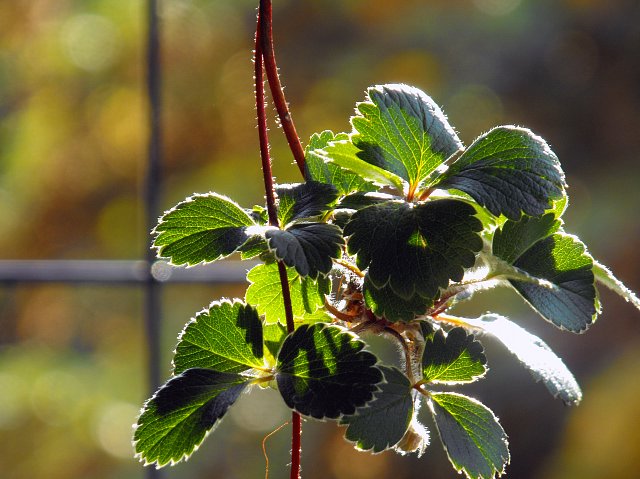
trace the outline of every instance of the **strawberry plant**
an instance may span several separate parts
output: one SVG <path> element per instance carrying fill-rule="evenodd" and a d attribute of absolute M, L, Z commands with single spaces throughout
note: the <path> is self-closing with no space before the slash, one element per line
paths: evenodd
<path fill-rule="evenodd" d="M 583 242 L 566 231 L 562 216 L 568 203 L 564 172 L 547 142 L 524 127 L 496 126 L 465 147 L 437 104 L 421 90 L 400 83 L 369 87 L 351 119 L 351 131 L 337 134 L 327 130 L 313 135 L 303 150 L 280 86 L 273 51 L 270 1 L 260 1 L 255 56 L 256 98 L 266 204 L 248 207 L 216 193 L 194 194 L 164 214 L 153 232 L 157 255 L 179 265 L 210 263 L 234 254 L 260 262 L 247 273 L 249 284 L 244 298 L 215 300 L 184 326 L 175 351 L 173 376 L 145 403 L 134 433 L 136 453 L 143 462 L 161 467 L 188 458 L 245 391 L 256 386 L 276 388 L 293 415 L 291 478 L 299 477 L 301 417 L 335 421 L 358 450 L 379 452 L 392 448 L 401 453 L 423 453 L 429 442 L 428 428 L 419 422 L 418 411 L 424 406 L 455 470 L 475 479 L 488 479 L 504 473 L 509 460 L 507 436 L 495 414 L 486 405 L 458 391 L 462 385 L 483 379 L 488 366 L 481 338 L 492 335 L 557 398 L 570 405 L 581 401 L 581 387 L 559 357 L 540 339 L 507 318 L 493 312 L 472 319 L 455 315 L 455 306 L 487 288 L 510 287 L 545 320 L 574 334 L 586 331 L 601 311 L 596 284 L 607 286 L 640 309 L 640 300 L 589 254 Z M 263 70 L 267 75 L 279 117 L 304 181 L 294 184 L 273 184 L 264 105 Z M 401 358 L 394 364 L 383 363 L 368 347 L 366 333 L 381 335 L 400 346 Z"/>

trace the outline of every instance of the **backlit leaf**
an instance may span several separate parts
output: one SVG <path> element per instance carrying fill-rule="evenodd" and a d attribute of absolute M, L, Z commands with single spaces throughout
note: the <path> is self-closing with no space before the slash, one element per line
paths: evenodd
<path fill-rule="evenodd" d="M 468 383 L 484 376 L 486 372 L 486 358 L 484 354 L 482 345 L 462 328 L 456 327 L 448 332 L 445 337 L 444 331 L 439 330 L 426 340 L 422 361 L 423 379 L 430 383 L 451 384 Z"/>
<path fill-rule="evenodd" d="M 482 248 L 482 241 L 477 232 L 483 228 L 481 222 L 474 217 L 475 209 L 464 202 L 453 200 L 438 200 L 417 204 L 395 201 L 369 206 L 358 211 L 352 216 L 344 231 L 345 236 L 350 236 L 348 240 L 348 253 L 355 255 L 358 267 L 362 270 L 368 267 L 368 275 L 374 288 L 382 288 L 388 285 L 401 298 L 410 299 L 416 294 L 428 299 L 436 297 L 440 288 L 447 287 L 450 280 L 461 281 L 465 269 L 474 265 L 476 252 Z"/>
<path fill-rule="evenodd" d="M 402 439 L 408 428 L 412 418 L 414 409 L 410 383 L 404 374 L 395 368 L 384 366 L 378 367 L 384 374 L 385 382 L 380 385 L 380 389 L 375 395 L 375 399 L 362 408 L 358 408 L 353 416 L 344 416 L 339 423 L 348 426 L 345 432 L 345 438 L 355 443 L 356 447 L 361 450 L 370 450 L 375 453 L 381 452 L 392 447 Z"/>
<path fill-rule="evenodd" d="M 245 298 L 246 302 L 256 306 L 259 314 L 265 316 L 266 323 L 277 323 L 286 324 L 286 320 L 279 273 L 277 263 L 271 263 L 257 265 L 248 272 L 247 278 L 251 283 L 246 291 Z M 330 281 L 320 276 L 317 281 L 307 277 L 302 277 L 292 268 L 287 268 L 287 276 L 289 284 L 294 319 L 302 319 L 318 310 L 324 303 L 324 295 L 330 293 Z"/>
<path fill-rule="evenodd" d="M 264 367 L 262 325 L 258 313 L 252 306 L 246 305 L 238 301 L 213 302 L 209 308 L 198 313 L 195 318 L 190 321 L 180 335 L 174 358 L 174 372 L 178 374 L 189 368 L 209 368 L 219 372 L 238 373 L 253 368 L 259 368 Z"/>
<path fill-rule="evenodd" d="M 403 321 L 411 321 L 418 315 L 424 314 L 429 307 L 433 304 L 433 300 L 424 298 L 416 294 L 411 298 L 407 300 L 397 295 L 388 284 L 381 288 L 376 288 L 371 282 L 367 274 L 364 279 L 363 288 L 363 293 L 366 305 L 378 317 L 383 317 L 390 322 Z"/>
<path fill-rule="evenodd" d="M 177 462 L 190 456 L 205 438 L 207 434 L 217 426 L 228 409 L 237 399 L 249 382 L 248 378 L 237 374 L 219 372 L 208 369 L 195 368 L 187 370 L 171 379 L 155 393 L 153 397 L 145 403 L 142 413 L 138 420 L 134 435 L 136 456 L 147 464 L 155 464 L 159 467 Z"/>
<path fill-rule="evenodd" d="M 278 218 L 282 227 L 284 227 L 292 221 L 302 219 L 319 219 L 326 213 L 332 209 L 332 205 L 336 200 L 338 196 L 336 188 L 330 184 L 313 181 L 307 181 L 307 183 L 280 185 L 275 188 L 278 199 Z"/>
<path fill-rule="evenodd" d="M 269 229 L 265 234 L 270 249 L 275 255 L 277 259 L 282 260 L 288 267 L 294 267 L 301 276 L 317 278 L 319 274 L 327 275 L 332 267 L 334 258 L 339 258 L 341 254 L 341 247 L 344 242 L 340 228 L 334 225 L 325 223 L 303 223 L 292 225 L 285 230 Z"/>
<path fill-rule="evenodd" d="M 493 215 L 504 214 L 508 219 L 518 220 L 523 212 L 528 215 L 538 216 L 551 206 L 551 200 L 562 198 L 565 184 L 564 176 L 557 158 L 544 140 L 527 129 L 511 126 L 501 126 L 493 129 L 476 139 L 447 171 L 441 178 L 437 188 L 454 188 L 468 193 L 481 205 L 485 206 Z"/>
<path fill-rule="evenodd" d="M 381 371 L 376 367 L 377 359 L 372 353 L 363 350 L 365 345 L 352 334 L 339 327 L 321 323 L 310 325 L 302 325 L 286 338 L 278 355 L 276 378 L 280 393 L 288 406 L 304 415 L 320 419 L 325 418 L 335 419 L 341 416 L 353 414 L 357 408 L 362 406 L 371 400 L 383 378 Z"/>
<path fill-rule="evenodd" d="M 154 230 L 155 238 L 153 243 L 160 257 L 169 258 L 174 265 L 193 265 L 203 262 L 212 262 L 229 255 L 234 252 L 248 240 L 247 228 L 254 225 L 254 221 L 243 209 L 230 199 L 214 193 L 209 193 L 205 195 L 195 195 L 187 199 L 165 213 Z"/>
<path fill-rule="evenodd" d="M 431 393 L 430 402 L 435 422 L 442 442 L 450 460 L 456 470 L 464 473 L 469 479 L 489 479 L 502 474 L 509 461 L 509 455 L 507 437 L 493 412 L 477 400 L 455 393 Z"/>

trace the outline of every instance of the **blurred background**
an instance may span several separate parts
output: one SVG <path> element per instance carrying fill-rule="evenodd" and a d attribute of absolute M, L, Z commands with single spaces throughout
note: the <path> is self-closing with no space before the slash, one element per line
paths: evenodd
<path fill-rule="evenodd" d="M 422 88 L 440 104 L 465 143 L 498 123 L 527 126 L 545 138 L 558 155 L 567 174 L 571 203 L 565 217 L 567 230 L 576 235 L 633 290 L 640 291 L 640 4 L 634 0 L 342 0 L 309 1 L 274 0 L 274 27 L 277 57 L 294 118 L 303 142 L 316 130 L 348 131 L 348 119 L 367 85 L 400 81 Z M 141 0 L 8 0 L 0 2 L 0 259 L 144 259 L 149 243 L 141 201 L 148 135 L 144 73 L 145 3 Z M 0 282 L 0 476 L 4 479 L 143 478 L 146 470 L 132 457 L 131 427 L 147 394 L 142 290 L 136 285 L 22 283 Z M 486 379 L 460 392 L 475 395 L 495 411 L 509 435 L 512 458 L 506 475 L 519 479 L 634 478 L 640 451 L 640 312 L 606 291 L 600 291 L 605 312 L 585 336 L 560 332 L 537 317 L 510 290 L 484 293 L 459 312 L 474 316 L 490 309 L 509 316 L 543 338 L 565 361 L 583 386 L 585 397 L 580 407 L 565 408 L 494 342 L 485 342 L 491 371 Z M 167 209 L 193 192 L 218 191 L 248 207 L 263 200 L 254 107 L 251 54 L 257 2 L 253 0 L 165 0 L 161 5 L 163 56 L 164 171 L 162 209 Z M 262 439 L 290 416 L 274 392 L 257 391 L 243 397 L 190 461 L 163 471 L 166 478 L 263 478 Z M 433 442 L 423 457 L 360 453 L 342 439 L 343 431 L 332 423 L 306 422 L 303 429 L 303 478 L 458 478 L 448 463 L 427 415 Z M 162 376 L 169 376 L 171 353 L 184 322 L 214 299 L 243 295 L 244 285 L 167 285 L 163 287 Z M 272 122 L 272 149 L 278 181 L 300 181 L 279 129 Z M 272 478 L 288 477 L 289 438 L 285 429 L 267 440 Z"/>

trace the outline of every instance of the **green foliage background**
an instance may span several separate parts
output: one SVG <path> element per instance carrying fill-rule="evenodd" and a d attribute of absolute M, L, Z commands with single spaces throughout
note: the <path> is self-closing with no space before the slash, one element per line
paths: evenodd
<path fill-rule="evenodd" d="M 637 220 L 640 140 L 640 6 L 630 0 L 433 0 L 360 0 L 311 2 L 285 0 L 273 2 L 278 59 L 299 133 L 304 141 L 316 130 L 348 131 L 348 119 L 367 85 L 402 81 L 421 88 L 438 101 L 466 144 L 495 124 L 510 123 L 527 126 L 547 140 L 558 155 L 567 174 L 571 204 L 566 215 L 567 226 L 634 291 L 640 290 L 640 224 Z M 146 156 L 144 69 L 144 3 L 140 0 L 33 0 L 0 2 L 0 259 L 132 259 L 141 257 L 151 241 L 142 221 L 141 182 Z M 130 286 L 4 285 L 0 286 L 0 469 L 3 478 L 142 478 L 145 472 L 132 457 L 131 427 L 145 396 L 141 293 Z M 584 388 L 585 399 L 577 409 L 567 409 L 552 399 L 499 346 L 487 341 L 490 371 L 486 380 L 467 389 L 491 406 L 509 433 L 512 457 L 507 475 L 519 478 L 632 478 L 635 459 L 640 455 L 637 366 L 640 362 L 640 322 L 631 307 L 604 291 L 604 314 L 586 337 L 562 334 L 537 319 L 509 292 L 491 293 L 474 302 L 470 315 L 482 313 L 499 300 L 502 311 L 544 339 L 564 359 Z M 165 161 L 165 209 L 196 191 L 214 190 L 244 204 L 262 203 L 253 92 L 251 54 L 256 2 L 252 0 L 170 0 L 163 2 Z M 197 458 L 164 473 L 174 478 L 260 478 L 265 468 L 259 443 L 266 434 L 285 421 L 288 414 L 276 394 L 244 395 Z M 388 453 L 375 456 L 356 452 L 333 424 L 305 423 L 303 441 L 303 477 L 372 479 L 422 477 L 425 462 Z M 164 372 L 169 373 L 170 352 L 185 321 L 217 296 L 242 296 L 244 287 L 174 286 L 165 287 Z M 300 181 L 285 144 L 272 124 L 274 167 L 279 181 Z M 268 441 L 273 477 L 283 477 L 288 459 L 288 436 L 282 431 Z M 456 477 L 438 447 L 433 447 L 428 465 L 432 477 Z M 272 405 L 272 416 L 254 410 Z"/>

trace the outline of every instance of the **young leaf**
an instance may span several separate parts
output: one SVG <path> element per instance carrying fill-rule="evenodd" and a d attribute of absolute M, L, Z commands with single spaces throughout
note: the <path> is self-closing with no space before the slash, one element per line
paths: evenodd
<path fill-rule="evenodd" d="M 266 324 L 279 322 L 286 325 L 286 320 L 278 267 L 276 263 L 257 265 L 248 272 L 247 278 L 251 283 L 247 289 L 245 295 L 246 302 L 255 305 L 260 315 L 264 315 Z M 324 303 L 324 295 L 330 293 L 330 283 L 328 279 L 320 277 L 316 280 L 306 277 L 302 277 L 292 268 L 287 268 L 287 274 L 290 290 L 294 319 L 301 319 L 317 311 Z"/>
<path fill-rule="evenodd" d="M 383 288 L 388 284 L 396 295 L 408 300 L 412 298 L 416 293 L 425 298 L 434 298 L 440 289 L 448 286 L 450 280 L 461 281 L 465 269 L 474 265 L 476 252 L 482 248 L 482 241 L 477 233 L 483 228 L 481 222 L 474 217 L 475 209 L 464 202 L 453 200 L 438 200 L 417 204 L 392 201 L 364 208 L 354 214 L 344 230 L 345 236 L 350 236 L 348 243 L 348 252 L 357 256 L 357 265 L 361 270 L 369 267 L 368 275 L 374 288 Z"/>
<path fill-rule="evenodd" d="M 446 159 L 461 148 L 462 144 L 441 110 L 432 99 L 419 89 L 401 84 L 390 84 L 370 87 L 367 92 L 367 100 L 357 105 L 358 115 L 352 118 L 352 124 L 356 133 L 352 135 L 353 144 L 361 150 L 358 157 L 371 164 L 393 173 L 415 188 Z"/>
<path fill-rule="evenodd" d="M 438 183 L 437 188 L 453 188 L 466 192 L 496 216 L 503 214 L 509 219 L 518 220 L 523 212 L 528 215 L 538 216 L 551 206 L 551 200 L 562 198 L 565 183 L 564 176 L 557 158 L 544 140 L 527 129 L 510 126 L 501 126 L 493 129 L 476 139 L 447 171 Z"/>
<path fill-rule="evenodd" d="M 594 272 L 596 281 L 602 284 L 617 294 L 640 310 L 640 299 L 617 278 L 613 274 L 609 268 L 602 264 L 594 260 Z"/>
<path fill-rule="evenodd" d="M 363 285 L 363 294 L 367 307 L 378 317 L 382 317 L 391 322 L 402 321 L 408 322 L 412 320 L 418 315 L 424 314 L 429 307 L 433 305 L 433 300 L 423 298 L 417 294 L 408 300 L 401 297 L 396 294 L 389 285 L 377 289 L 366 274 Z"/>
<path fill-rule="evenodd" d="M 377 359 L 372 353 L 363 350 L 364 343 L 341 328 L 324 323 L 316 323 L 312 325 L 302 325 L 286 338 L 278 355 L 276 378 L 279 390 L 286 404 L 291 408 L 304 415 L 320 419 L 325 418 L 336 419 L 343 415 L 352 415 L 355 410 L 371 400 L 383 378 L 381 371 L 376 367 Z"/>
<path fill-rule="evenodd" d="M 252 306 L 246 305 L 238 301 L 213 302 L 209 308 L 200 312 L 186 326 L 180 336 L 173 361 L 174 365 L 174 373 L 178 374 L 190 368 L 209 368 L 219 372 L 236 373 L 243 372 L 252 368 L 264 368 L 262 324 L 256 310 Z"/>
<path fill-rule="evenodd" d="M 340 425 L 348 425 L 345 435 L 346 439 L 353 442 L 359 450 L 370 450 L 374 453 L 379 453 L 396 445 L 404 436 L 412 419 L 414 409 L 410 383 L 406 376 L 396 368 L 384 366 L 378 367 L 384 374 L 385 382 L 380 385 L 380 389 L 375 395 L 375 399 L 365 406 L 357 409 L 354 415 L 343 417 L 340 421 Z"/>
<path fill-rule="evenodd" d="M 463 473 L 470 479 L 489 479 L 502 474 L 509 461 L 509 456 L 507 436 L 493 412 L 477 400 L 456 393 L 431 393 L 430 405 L 440 437 L 450 460 L 456 470 Z"/>
<path fill-rule="evenodd" d="M 405 182 L 403 177 L 378 165 L 369 162 L 362 158 L 362 151 L 350 140 L 345 140 L 332 142 L 321 150 L 315 151 L 322 156 L 323 160 L 329 164 L 333 164 L 350 171 L 354 174 L 362 178 L 369 183 L 373 183 L 382 186 L 390 186 L 402 193 L 405 188 Z"/>
<path fill-rule="evenodd" d="M 276 188 L 276 192 L 278 199 L 278 218 L 281 226 L 284 227 L 292 221 L 303 219 L 318 219 L 332 209 L 332 205 L 336 200 L 338 196 L 337 190 L 333 185 L 314 181 L 307 181 L 307 183 L 280 185 Z"/>
<path fill-rule="evenodd" d="M 599 302 L 594 284 L 593 261 L 582 243 L 573 236 L 562 233 L 556 233 L 537 242 L 514 262 L 515 267 L 533 277 L 545 281 L 541 284 L 527 281 L 510 280 L 511 284 L 534 309 L 546 319 L 560 328 L 575 332 L 581 332 L 591 325 L 599 312 Z"/>
<path fill-rule="evenodd" d="M 458 384 L 472 382 L 486 374 L 486 358 L 484 354 L 482 345 L 462 328 L 456 327 L 445 336 L 443 331 L 439 330 L 426 341 L 422 361 L 423 379 L 429 383 L 444 384 Z"/>
<path fill-rule="evenodd" d="M 320 274 L 327 275 L 333 266 L 332 258 L 339 258 L 341 254 L 341 247 L 344 242 L 340 228 L 332 224 L 320 223 L 301 223 L 292 225 L 285 230 L 273 229 L 268 230 L 265 235 L 270 249 L 275 255 L 277 259 L 282 260 L 288 267 L 294 267 L 301 276 L 315 278 Z"/>
<path fill-rule="evenodd" d="M 147 464 L 155 464 L 159 467 L 177 462 L 190 456 L 213 428 L 217 426 L 229 407 L 235 402 L 248 383 L 249 379 L 237 374 L 219 372 L 208 369 L 195 368 L 187 370 L 171 379 L 155 393 L 153 397 L 145 403 L 142 413 L 137 422 L 134 437 L 136 455 Z"/>
<path fill-rule="evenodd" d="M 510 352 L 514 354 L 531 373 L 536 381 L 542 381 L 552 395 L 561 399 L 565 404 L 572 405 L 579 403 L 582 397 L 582 393 L 576 380 L 563 362 L 542 340 L 506 318 L 495 314 L 487 314 L 475 319 L 464 318 L 462 321 L 493 336 L 503 343 Z"/>
<path fill-rule="evenodd" d="M 364 179 L 359 175 L 341 167 L 334 163 L 325 161 L 326 153 L 322 149 L 328 146 L 330 142 L 334 142 L 348 139 L 348 135 L 344 133 L 334 135 L 333 132 L 327 130 L 317 134 L 312 135 L 305 150 L 305 177 L 307 181 L 312 180 L 333 185 L 337 190 L 340 195 L 346 195 L 358 191 L 363 192 L 376 190 L 374 185 Z"/>
<path fill-rule="evenodd" d="M 248 240 L 247 228 L 255 224 L 252 218 L 238 205 L 228 198 L 214 193 L 203 195 L 195 195 L 185 200 L 164 214 L 154 230 L 154 245 L 160 257 L 169 258 L 174 265 L 193 265 L 203 262 L 211 262 L 232 254 Z"/>

